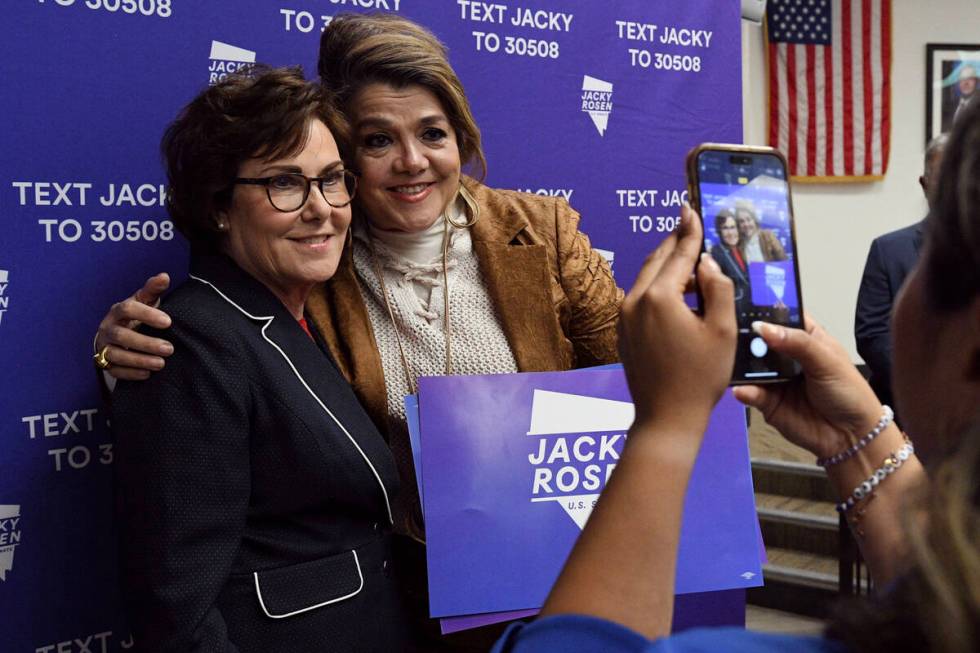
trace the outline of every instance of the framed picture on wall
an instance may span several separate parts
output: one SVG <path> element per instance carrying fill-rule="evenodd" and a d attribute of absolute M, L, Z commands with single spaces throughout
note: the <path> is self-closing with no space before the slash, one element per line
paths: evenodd
<path fill-rule="evenodd" d="M 926 44 L 926 142 L 941 133 L 949 131 L 957 115 L 970 102 L 980 101 L 980 89 L 976 88 L 980 71 L 980 44 Z"/>

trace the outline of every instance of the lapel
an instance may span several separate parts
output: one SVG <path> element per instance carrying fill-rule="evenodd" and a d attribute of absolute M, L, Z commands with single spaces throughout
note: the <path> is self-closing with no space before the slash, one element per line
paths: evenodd
<path fill-rule="evenodd" d="M 337 270 L 331 279 L 313 290 L 307 302 L 307 309 L 340 371 L 350 383 L 365 409 L 386 439 L 388 435 L 387 422 L 387 394 L 381 357 L 355 272 L 351 247 L 348 242 Z"/>
<path fill-rule="evenodd" d="M 306 333 L 273 293 L 224 256 L 196 255 L 192 257 L 191 277 L 210 286 L 254 324 L 256 338 L 261 340 L 259 347 L 268 346 L 268 353 L 281 365 L 275 369 L 287 379 L 291 376 L 299 381 L 303 389 L 297 392 L 290 391 L 284 399 L 320 439 L 323 451 L 327 452 L 340 445 L 332 439 L 349 442 L 365 461 L 381 487 L 390 517 L 391 511 L 387 488 L 393 486 L 394 469 L 387 446 L 362 410 L 350 386 L 337 367 L 326 354 Z M 381 473 L 385 475 L 386 482 L 382 481 Z M 292 384 L 284 380 L 286 387 Z"/>
<path fill-rule="evenodd" d="M 743 283 L 749 283 L 745 275 L 746 273 L 742 270 L 737 261 L 732 254 L 729 248 L 722 245 L 721 248 L 724 255 L 728 261 L 731 268 Z"/>
<path fill-rule="evenodd" d="M 487 288 L 520 371 L 545 371 L 566 368 L 557 357 L 562 350 L 563 335 L 553 308 L 551 268 L 546 246 L 532 243 L 526 231 L 529 226 L 527 218 L 516 211 L 511 204 L 503 202 L 493 191 L 471 179 L 464 178 L 464 183 L 481 210 L 481 216 L 471 229 L 474 250 L 487 283 Z"/>

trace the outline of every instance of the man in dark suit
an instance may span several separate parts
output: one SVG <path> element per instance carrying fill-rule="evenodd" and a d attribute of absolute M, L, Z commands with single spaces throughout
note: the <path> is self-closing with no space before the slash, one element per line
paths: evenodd
<path fill-rule="evenodd" d="M 892 350 L 890 336 L 890 319 L 893 302 L 907 275 L 916 264 L 923 235 L 924 220 L 913 225 L 880 236 L 871 243 L 859 291 L 855 316 L 855 336 L 858 351 L 871 371 L 871 384 L 881 402 L 893 406 L 890 381 Z M 930 189 L 939 170 L 942 154 L 947 138 L 944 133 L 931 140 L 925 152 L 923 175 L 919 177 L 919 182 L 931 206 Z"/>

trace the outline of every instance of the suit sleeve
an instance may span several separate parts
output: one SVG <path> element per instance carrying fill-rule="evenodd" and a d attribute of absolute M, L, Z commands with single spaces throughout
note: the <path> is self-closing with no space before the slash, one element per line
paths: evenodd
<path fill-rule="evenodd" d="M 721 245 L 713 245 L 710 251 L 710 254 L 715 261 L 726 275 L 727 276 L 732 277 L 728 269 L 727 261 L 725 261 L 723 251 Z"/>
<path fill-rule="evenodd" d="M 234 369 L 236 357 L 213 338 L 194 333 L 176 319 L 170 336 L 176 350 L 163 369 L 144 382 L 120 382 L 113 398 L 113 429 L 115 441 L 116 514 L 120 533 L 121 570 L 130 617 L 140 651 L 237 652 L 215 602 L 231 571 L 244 529 L 250 486 L 248 385 L 244 374 Z"/>
<path fill-rule="evenodd" d="M 894 299 L 878 241 L 874 241 L 871 245 L 860 285 L 855 315 L 855 337 L 858 352 L 868 365 L 876 378 L 886 381 L 890 378 L 891 348 L 889 329 L 892 304 Z"/>
<path fill-rule="evenodd" d="M 566 202 L 558 202 L 556 212 L 556 225 L 559 273 L 561 285 L 571 304 L 571 316 L 566 335 L 572 342 L 579 367 L 612 363 L 618 361 L 616 324 L 624 293 L 616 284 L 607 261 L 590 245 L 588 237 L 578 230 L 580 216 Z"/>

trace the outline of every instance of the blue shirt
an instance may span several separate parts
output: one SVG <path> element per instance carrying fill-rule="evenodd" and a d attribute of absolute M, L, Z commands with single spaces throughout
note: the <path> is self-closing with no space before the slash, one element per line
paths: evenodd
<path fill-rule="evenodd" d="M 653 641 L 618 624 L 602 619 L 577 615 L 560 615 L 539 619 L 529 624 L 514 623 L 505 633 L 492 649 L 492 653 L 597 653 L 715 653 L 721 651 L 728 653 L 847 653 L 847 648 L 841 643 L 821 637 L 767 634 L 748 631 L 738 628 L 706 628 L 690 630 Z"/>

